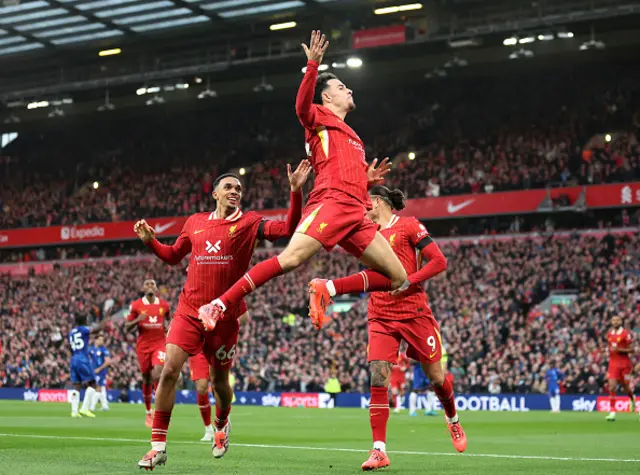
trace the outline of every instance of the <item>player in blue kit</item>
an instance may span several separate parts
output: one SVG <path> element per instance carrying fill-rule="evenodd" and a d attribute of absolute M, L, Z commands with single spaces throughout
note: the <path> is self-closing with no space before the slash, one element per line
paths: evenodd
<path fill-rule="evenodd" d="M 101 410 L 108 411 L 109 407 L 107 395 L 106 382 L 108 368 L 111 364 L 111 359 L 109 351 L 104 344 L 104 336 L 100 333 L 95 337 L 94 345 L 90 347 L 90 354 L 96 379 L 96 389 L 97 393 L 92 402 L 90 410 L 94 411 L 98 401 L 101 403 Z"/>
<path fill-rule="evenodd" d="M 68 341 L 72 351 L 72 355 L 70 365 L 70 378 L 74 388 L 69 394 L 69 398 L 72 408 L 72 418 L 84 416 L 93 418 L 96 416 L 90 410 L 91 404 L 96 394 L 95 387 L 95 375 L 89 352 L 90 348 L 89 341 L 90 334 L 101 330 L 100 326 L 87 327 L 87 317 L 84 315 L 76 315 L 75 320 L 75 324 L 68 336 Z M 79 392 L 83 385 L 86 389 L 81 409 L 78 410 L 80 394 Z"/>
<path fill-rule="evenodd" d="M 409 398 L 409 416 L 416 416 L 417 403 L 418 399 L 418 393 L 425 392 L 427 401 L 426 402 L 424 415 L 429 416 L 437 416 L 435 409 L 436 396 L 431 387 L 431 384 L 420 364 L 413 362 L 413 374 L 412 389 Z M 442 357 L 441 362 L 445 377 L 452 378 L 452 376 L 447 370 L 448 355 L 443 345 L 442 350 Z"/>
<path fill-rule="evenodd" d="M 556 367 L 558 366 L 556 362 L 552 362 L 551 367 L 547 371 L 545 377 L 546 380 L 551 410 L 554 413 L 560 413 L 560 388 L 559 384 L 564 378 L 564 374 Z"/>

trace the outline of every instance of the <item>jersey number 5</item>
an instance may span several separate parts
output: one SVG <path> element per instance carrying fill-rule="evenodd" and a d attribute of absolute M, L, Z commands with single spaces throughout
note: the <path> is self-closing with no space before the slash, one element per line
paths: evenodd
<path fill-rule="evenodd" d="M 78 351 L 83 349 L 84 347 L 84 341 L 82 335 L 79 333 L 74 333 L 72 337 L 70 335 L 69 340 L 70 344 L 73 351 Z"/>

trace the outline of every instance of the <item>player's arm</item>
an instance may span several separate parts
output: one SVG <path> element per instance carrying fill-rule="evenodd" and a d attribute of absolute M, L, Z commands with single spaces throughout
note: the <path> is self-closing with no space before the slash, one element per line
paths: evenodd
<path fill-rule="evenodd" d="M 618 347 L 614 350 L 621 354 L 626 354 L 630 355 L 636 352 L 633 344 L 633 340 L 630 333 L 626 336 L 627 347 L 625 348 Z"/>
<path fill-rule="evenodd" d="M 425 227 L 416 221 L 416 226 L 410 237 L 413 245 L 421 254 L 427 263 L 416 272 L 408 276 L 408 281 L 412 284 L 423 282 L 434 277 L 447 269 L 447 260 L 437 244 L 431 237 Z"/>
<path fill-rule="evenodd" d="M 112 362 L 110 355 L 110 354 L 107 349 L 106 351 L 105 349 L 105 354 L 104 363 L 99 367 L 95 369 L 95 374 L 98 374 L 105 369 L 111 366 Z"/>
<path fill-rule="evenodd" d="M 302 47 L 308 59 L 306 71 L 299 88 L 296 98 L 296 113 L 302 125 L 307 128 L 312 128 L 316 126 L 317 107 L 313 102 L 318 72 L 318 68 L 329 43 L 324 36 L 318 31 L 312 31 L 310 45 L 302 44 Z"/>
<path fill-rule="evenodd" d="M 291 166 L 287 164 L 287 170 L 291 189 L 290 200 L 290 205 L 286 221 L 263 220 L 260 224 L 258 230 L 258 239 L 266 239 L 270 241 L 274 241 L 278 239 L 292 236 L 300 220 L 302 213 L 302 188 L 306 182 L 312 168 L 309 160 L 302 160 L 294 172 L 291 171 Z"/>
<path fill-rule="evenodd" d="M 385 180 L 385 176 L 391 171 L 391 163 L 387 157 L 376 167 L 378 159 L 374 159 L 367 169 L 367 188 L 370 189 L 376 185 L 380 185 L 384 184 Z"/>
<path fill-rule="evenodd" d="M 165 317 L 163 321 L 163 326 L 165 331 L 167 330 L 170 325 L 170 315 L 171 315 L 170 311 L 170 307 L 168 303 L 169 302 L 165 302 Z"/>
<path fill-rule="evenodd" d="M 129 315 L 126 318 L 124 326 L 125 331 L 129 331 L 146 317 L 145 315 L 139 313 L 135 305 L 131 304 Z"/>
<path fill-rule="evenodd" d="M 91 324 L 93 325 L 86 327 L 88 328 L 89 334 L 94 334 L 99 332 L 103 330 L 106 325 L 107 325 L 108 321 L 107 319 L 103 319 L 103 320 L 97 323 Z"/>
<path fill-rule="evenodd" d="M 156 256 L 169 265 L 177 265 L 191 250 L 191 243 L 187 229 L 189 219 L 185 224 L 179 236 L 173 245 L 166 245 L 159 242 L 155 236 L 155 230 L 144 220 L 140 220 L 134 226 L 134 230 L 145 245 L 151 249 Z"/>

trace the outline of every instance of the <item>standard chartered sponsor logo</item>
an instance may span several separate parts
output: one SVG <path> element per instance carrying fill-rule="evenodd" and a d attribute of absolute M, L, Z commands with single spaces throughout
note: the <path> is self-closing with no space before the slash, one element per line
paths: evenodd
<path fill-rule="evenodd" d="M 200 264 L 217 263 L 224 263 L 233 260 L 234 256 L 232 255 L 204 255 L 202 256 L 196 256 L 195 261 Z"/>
<path fill-rule="evenodd" d="M 64 240 L 71 240 L 69 239 L 80 240 L 101 237 L 105 237 L 105 227 L 96 225 L 88 228 L 66 227 L 61 227 L 61 239 Z"/>

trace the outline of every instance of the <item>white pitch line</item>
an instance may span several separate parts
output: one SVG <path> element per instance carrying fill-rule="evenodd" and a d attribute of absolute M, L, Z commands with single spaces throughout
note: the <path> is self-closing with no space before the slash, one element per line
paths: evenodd
<path fill-rule="evenodd" d="M 388 451 L 392 454 L 428 456 L 437 456 L 472 457 L 506 459 L 522 459 L 537 460 L 583 462 L 611 462 L 640 463 L 640 459 L 593 458 L 573 457 L 540 456 L 532 455 L 483 454 L 475 453 L 470 453 L 460 454 L 452 452 L 431 452 L 409 451 Z M 149 443 L 149 440 L 138 439 L 120 438 L 87 437 L 69 436 L 62 436 L 27 434 L 16 434 L 0 433 L 0 437 L 10 437 L 40 439 L 77 440 L 88 441 L 118 442 Z M 253 448 L 320 451 L 345 452 L 366 453 L 369 449 L 337 448 L 281 445 L 251 444 L 233 443 L 234 446 Z M 171 445 L 176 444 L 181 445 L 205 445 L 201 442 L 191 441 L 173 441 L 168 444 Z"/>

